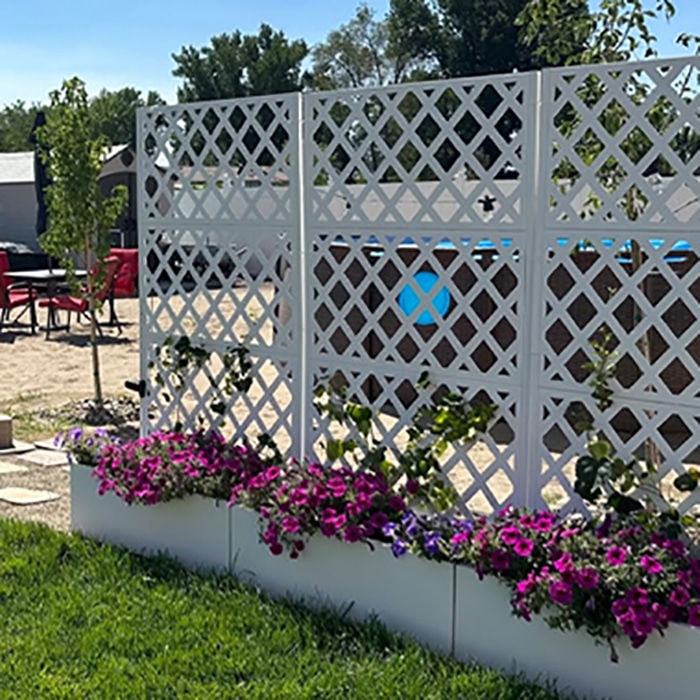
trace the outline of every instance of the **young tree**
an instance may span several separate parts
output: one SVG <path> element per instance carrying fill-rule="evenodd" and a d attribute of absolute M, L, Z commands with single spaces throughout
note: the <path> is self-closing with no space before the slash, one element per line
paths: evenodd
<path fill-rule="evenodd" d="M 84 83 L 77 77 L 64 82 L 61 88 L 51 93 L 51 108 L 48 114 L 46 126 L 39 128 L 37 136 L 40 143 L 45 149 L 44 156 L 52 184 L 45 190 L 49 215 L 49 229 L 40 237 L 40 245 L 50 255 L 59 259 L 75 292 L 87 300 L 90 320 L 90 339 L 95 399 L 99 405 L 103 400 L 102 392 L 97 337 L 97 315 L 100 305 L 97 296 L 105 284 L 104 259 L 109 253 L 108 232 L 126 205 L 128 192 L 124 186 L 116 186 L 108 199 L 101 195 L 98 180 L 109 143 L 105 136 L 93 137 L 90 107 Z M 76 278 L 74 257 L 77 253 L 84 259 L 88 274 L 85 286 L 81 286 Z"/>

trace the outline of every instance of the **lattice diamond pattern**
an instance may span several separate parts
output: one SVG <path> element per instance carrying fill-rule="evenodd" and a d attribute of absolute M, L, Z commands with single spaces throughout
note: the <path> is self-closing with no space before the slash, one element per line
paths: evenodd
<path fill-rule="evenodd" d="M 691 58 L 660 62 L 552 70 L 544 72 L 544 102 L 551 106 L 547 118 L 544 160 L 549 200 L 546 210 L 549 225 L 593 227 L 614 224 L 616 228 L 637 228 L 644 224 L 680 230 L 697 230 L 700 219 L 700 141 L 697 127 L 700 114 L 700 94 L 697 90 L 697 59 Z"/>
<path fill-rule="evenodd" d="M 545 382 L 562 384 L 578 391 L 584 390 L 588 374 L 581 366 L 591 358 L 590 340 L 598 336 L 602 326 L 612 333 L 619 357 L 618 371 L 620 396 L 647 400 L 666 399 L 694 404 L 700 394 L 700 335 L 697 310 L 700 299 L 700 268 L 695 245 L 675 236 L 641 241 L 596 236 L 584 241 L 560 237 L 552 242 L 548 259 L 545 293 L 545 348 L 543 369 Z"/>
<path fill-rule="evenodd" d="M 165 221 L 177 226 L 183 219 L 203 223 L 241 221 L 263 224 L 287 222 L 293 216 L 297 155 L 298 97 L 283 97 L 150 108 L 141 112 L 140 128 L 142 173 L 140 190 L 143 218 Z"/>
<path fill-rule="evenodd" d="M 517 230 L 522 227 L 523 167 L 528 144 L 523 140 L 531 119 L 530 101 L 534 94 L 533 76 L 513 76 L 394 86 L 390 89 L 372 89 L 310 94 L 305 101 L 308 178 L 314 183 L 308 214 L 318 223 L 340 223 L 356 226 L 379 224 L 401 228 L 407 224 L 443 227 L 466 223 Z"/>
<path fill-rule="evenodd" d="M 661 462 L 657 477 L 666 496 L 672 498 L 683 513 L 698 504 L 698 494 L 682 494 L 672 487 L 673 479 L 698 463 L 698 446 L 695 437 L 700 426 L 700 419 L 695 408 L 681 408 L 631 400 L 622 405 L 617 404 L 607 411 L 600 421 L 605 438 L 611 442 L 617 454 L 627 460 L 634 458 L 645 459 L 650 444 L 660 456 Z M 536 483 L 535 492 L 540 495 L 540 506 L 553 505 L 566 511 L 586 508 L 573 490 L 574 465 L 584 448 L 585 437 L 577 423 L 583 418 L 598 414 L 591 397 L 583 396 L 574 400 L 562 394 L 543 394 L 541 403 L 542 441 L 540 447 L 541 467 Z"/>
<path fill-rule="evenodd" d="M 335 235 L 324 234 L 314 240 L 312 262 L 314 272 L 313 327 L 315 356 L 338 355 L 343 358 L 391 365 L 408 363 L 415 367 L 444 369 L 515 380 L 518 372 L 520 313 L 522 307 L 520 255 L 512 240 L 486 242 L 462 237 Z M 420 288 L 421 275 L 432 275 L 431 289 Z M 407 297 L 413 297 L 413 307 L 406 305 Z"/>

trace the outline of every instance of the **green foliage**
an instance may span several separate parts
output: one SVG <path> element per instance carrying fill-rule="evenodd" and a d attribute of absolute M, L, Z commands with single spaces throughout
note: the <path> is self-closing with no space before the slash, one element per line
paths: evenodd
<path fill-rule="evenodd" d="M 36 115 L 42 106 L 35 103 L 28 107 L 25 102 L 18 100 L 6 106 L 0 113 L 0 152 L 19 152 L 31 150 L 30 136 Z"/>
<path fill-rule="evenodd" d="M 149 362 L 149 370 L 156 370 L 156 363 L 160 368 L 154 373 L 154 382 L 161 388 L 166 387 L 166 375 L 176 395 L 172 396 L 163 390 L 161 396 L 166 403 L 176 402 L 176 422 L 173 430 L 178 431 L 183 430 L 180 409 L 188 388 L 188 383 L 192 378 L 192 374 L 202 369 L 215 392 L 209 406 L 210 410 L 220 418 L 218 426 L 224 425 L 224 416 L 232 399 L 238 392 L 246 393 L 252 385 L 253 380 L 251 374 L 253 368 L 249 349 L 243 345 L 229 348 L 221 356 L 224 372 L 221 385 L 213 376 L 210 366 L 212 352 L 202 345 L 193 344 L 189 336 L 167 336 L 161 346 L 157 346 L 154 350 L 157 362 Z M 199 416 L 200 424 L 205 418 Z M 269 436 L 262 437 L 272 441 Z"/>
<path fill-rule="evenodd" d="M 441 396 L 434 392 L 430 404 L 419 410 L 408 428 L 408 442 L 396 465 L 386 458 L 387 447 L 373 437 L 375 417 L 371 408 L 349 401 L 346 386 L 334 387 L 331 381 L 328 386 L 321 384 L 315 390 L 315 407 L 321 416 L 347 430 L 347 437 L 329 439 L 325 446 L 327 459 L 332 462 L 351 459 L 358 469 L 384 474 L 391 482 L 405 477 L 405 497 L 415 505 L 432 507 L 440 512 L 448 510 L 459 495 L 441 470 L 441 460 L 450 446 L 470 446 L 487 430 L 497 411 L 497 407 L 492 404 L 468 405 L 461 396 L 451 392 Z M 425 372 L 417 383 L 418 388 L 425 390 L 430 387 L 429 377 Z"/>
<path fill-rule="evenodd" d="M 556 35 L 558 44 L 579 55 L 586 37 L 580 32 L 581 22 L 588 22 L 589 14 L 586 0 L 567 0 L 561 3 L 551 3 L 547 15 L 549 23 L 545 32 L 538 22 L 536 30 L 524 32 L 519 25 L 521 16 L 526 12 L 532 0 L 456 0 L 392 0 L 389 19 L 391 36 L 399 52 L 433 62 L 442 77 L 455 77 L 530 70 L 547 65 L 556 65 L 542 49 Z"/>
<path fill-rule="evenodd" d="M 136 141 L 136 110 L 141 107 L 166 104 L 161 96 L 155 91 L 149 91 L 145 98 L 140 91 L 132 87 L 126 87 L 115 91 L 102 90 L 90 101 L 90 107 L 93 137 L 105 136 L 111 144 L 129 144 L 135 147 Z"/>
<path fill-rule="evenodd" d="M 322 90 L 395 84 L 414 76 L 424 63 L 413 56 L 400 51 L 398 43 L 392 39 L 388 18 L 378 19 L 374 11 L 366 5 L 360 5 L 351 20 L 329 33 L 325 41 L 315 46 L 312 52 L 313 65 L 311 78 L 314 88 Z"/>
<path fill-rule="evenodd" d="M 178 100 L 184 102 L 243 97 L 299 91 L 302 86 L 302 63 L 308 54 L 308 47 L 303 40 L 289 41 L 283 32 L 274 31 L 269 25 L 262 24 L 258 35 L 244 35 L 239 31 L 212 37 L 210 45 L 198 49 L 192 46 L 182 48 L 181 52 L 172 56 L 176 66 L 172 74 L 184 80 L 178 90 Z"/>
<path fill-rule="evenodd" d="M 43 526 L 4 520 L 0 521 L 0 597 L 3 607 L 0 650 L 3 660 L 3 696 L 15 700 L 39 698 L 146 698 L 175 700 L 179 698 L 225 699 L 231 698 L 307 700 L 332 696 L 341 700 L 356 698 L 435 700 L 465 698 L 472 700 L 555 700 L 565 697 L 553 690 L 474 665 L 463 665 L 425 650 L 412 641 L 390 634 L 376 622 L 360 626 L 329 610 L 313 611 L 289 600 L 278 602 L 245 587 L 227 575 L 205 575 L 189 572 L 166 558 L 147 559 L 75 536 L 56 533 Z"/>

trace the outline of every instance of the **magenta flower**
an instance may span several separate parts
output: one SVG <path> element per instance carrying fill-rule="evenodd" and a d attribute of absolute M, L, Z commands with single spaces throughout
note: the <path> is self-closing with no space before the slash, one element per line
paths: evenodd
<path fill-rule="evenodd" d="M 533 528 L 535 524 L 535 520 L 533 516 L 529 515 L 525 515 L 520 518 L 519 522 L 522 526 L 526 528 Z"/>
<path fill-rule="evenodd" d="M 352 543 L 360 541 L 362 538 L 362 530 L 358 526 L 352 525 L 348 525 L 345 529 L 343 533 L 343 539 L 347 542 Z"/>
<path fill-rule="evenodd" d="M 663 572 L 663 567 L 657 559 L 648 555 L 644 555 L 641 559 L 641 567 L 651 574 L 658 574 Z"/>
<path fill-rule="evenodd" d="M 451 539 L 451 543 L 455 548 L 469 541 L 469 533 L 463 531 L 454 534 Z"/>
<path fill-rule="evenodd" d="M 275 556 L 280 556 L 283 552 L 283 547 L 279 542 L 275 542 L 271 544 L 269 548 L 271 553 Z"/>
<path fill-rule="evenodd" d="M 328 489 L 332 494 L 335 498 L 340 498 L 346 493 L 347 489 L 347 485 L 342 478 L 337 476 L 329 479 L 326 485 Z"/>
<path fill-rule="evenodd" d="M 679 558 L 686 556 L 687 551 L 686 547 L 684 543 L 678 540 L 671 540 L 664 542 L 663 547 L 673 556 Z"/>
<path fill-rule="evenodd" d="M 620 566 L 624 564 L 626 560 L 627 556 L 627 552 L 622 548 L 618 546 L 614 546 L 607 550 L 606 557 L 607 563 L 613 566 Z"/>
<path fill-rule="evenodd" d="M 554 524 L 554 516 L 550 515 L 543 515 L 538 517 L 533 528 L 537 531 L 541 533 L 545 533 L 549 532 L 552 528 Z"/>
<path fill-rule="evenodd" d="M 298 519 L 292 516 L 288 516 L 283 519 L 281 524 L 284 532 L 291 533 L 297 533 L 300 528 L 300 524 Z"/>
<path fill-rule="evenodd" d="M 573 590 L 570 584 L 560 581 L 554 581 L 549 588 L 549 594 L 550 598 L 553 602 L 565 605 L 569 605 L 573 599 Z"/>
<path fill-rule="evenodd" d="M 583 568 L 576 573 L 575 576 L 576 583 L 582 588 L 588 590 L 595 589 L 599 583 L 599 574 L 594 568 Z"/>
<path fill-rule="evenodd" d="M 403 512 L 406 508 L 405 500 L 398 496 L 394 495 L 388 498 L 388 507 L 397 512 Z"/>
<path fill-rule="evenodd" d="M 653 621 L 647 614 L 637 614 L 634 620 L 634 625 L 635 631 L 638 636 L 649 636 L 654 630 L 655 626 Z"/>
<path fill-rule="evenodd" d="M 281 471 L 278 467 L 274 466 L 268 468 L 265 473 L 265 477 L 268 481 L 272 481 L 276 479 L 281 475 Z"/>
<path fill-rule="evenodd" d="M 291 497 L 292 501 L 297 505 L 305 505 L 308 501 L 308 496 L 305 490 L 301 489 L 296 489 L 292 492 Z"/>
<path fill-rule="evenodd" d="M 531 555 L 534 548 L 534 542 L 529 539 L 523 538 L 518 541 L 514 546 L 514 550 L 517 555 L 521 557 L 528 557 Z"/>
<path fill-rule="evenodd" d="M 669 599 L 670 603 L 678 607 L 685 607 L 690 601 L 690 594 L 686 588 L 682 587 L 676 587 L 672 592 Z"/>
<path fill-rule="evenodd" d="M 509 545 L 514 545 L 520 541 L 522 536 L 520 531 L 517 527 L 513 526 L 509 526 L 502 529 L 500 535 L 500 539 L 504 544 Z"/>
<path fill-rule="evenodd" d="M 566 572 L 571 571 L 573 567 L 571 555 L 567 552 L 564 552 L 554 563 L 554 567 L 558 572 L 562 573 Z"/>
<path fill-rule="evenodd" d="M 491 565 L 495 571 L 499 571 L 506 570 L 510 565 L 510 558 L 507 552 L 501 549 L 498 549 L 491 553 Z"/>
<path fill-rule="evenodd" d="M 389 521 L 388 517 L 385 513 L 381 512 L 377 512 L 372 515 L 369 522 L 373 527 L 378 530 L 382 529 Z"/>
<path fill-rule="evenodd" d="M 700 627 L 700 606 L 696 605 L 691 607 L 688 611 L 688 624 L 695 627 Z"/>

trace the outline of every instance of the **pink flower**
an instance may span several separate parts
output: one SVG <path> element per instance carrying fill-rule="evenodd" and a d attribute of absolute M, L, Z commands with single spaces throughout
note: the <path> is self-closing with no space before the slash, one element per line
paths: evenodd
<path fill-rule="evenodd" d="M 301 489 L 296 489 L 292 492 L 291 497 L 292 501 L 297 505 L 305 505 L 308 501 L 308 496 L 305 490 Z"/>
<path fill-rule="evenodd" d="M 571 555 L 567 552 L 565 552 L 554 562 L 554 567 L 557 571 L 561 573 L 569 571 L 573 568 L 572 559 Z"/>
<path fill-rule="evenodd" d="M 389 518 L 385 513 L 381 512 L 377 512 L 372 515 L 369 522 L 375 529 L 381 529 L 389 522 Z"/>
<path fill-rule="evenodd" d="M 345 529 L 343 533 L 343 539 L 350 543 L 359 542 L 362 538 L 362 530 L 358 527 L 354 525 L 348 525 Z"/>
<path fill-rule="evenodd" d="M 534 548 L 534 542 L 531 540 L 523 538 L 518 541 L 514 546 L 514 550 L 517 555 L 521 557 L 528 557 L 531 555 Z"/>
<path fill-rule="evenodd" d="M 690 601 L 690 595 L 687 589 L 683 587 L 676 587 L 672 592 L 670 598 L 670 603 L 678 607 L 685 607 Z"/>
<path fill-rule="evenodd" d="M 691 607 L 688 612 L 688 624 L 695 627 L 700 627 L 700 606 L 695 605 Z"/>
<path fill-rule="evenodd" d="M 456 547 L 469 541 L 469 533 L 465 532 L 458 532 L 453 535 L 451 539 L 451 544 Z"/>
<path fill-rule="evenodd" d="M 568 605 L 573 601 L 573 588 L 568 584 L 561 581 L 554 581 L 549 588 L 549 594 L 552 601 L 559 604 Z"/>
<path fill-rule="evenodd" d="M 576 582 L 581 588 L 589 590 L 595 589 L 599 583 L 599 576 L 596 570 L 592 568 L 582 568 L 580 571 L 576 572 Z"/>
<path fill-rule="evenodd" d="M 278 542 L 275 542 L 271 544 L 269 548 L 271 553 L 275 556 L 279 556 L 283 553 L 283 549 L 282 545 Z"/>
<path fill-rule="evenodd" d="M 672 540 L 664 542 L 663 546 L 672 556 L 680 558 L 685 556 L 687 551 L 684 543 L 678 540 Z"/>
<path fill-rule="evenodd" d="M 300 528 L 300 524 L 298 519 L 292 516 L 288 516 L 283 519 L 281 524 L 283 531 L 290 533 L 297 533 Z"/>
<path fill-rule="evenodd" d="M 644 555 L 641 559 L 641 567 L 651 574 L 657 574 L 663 572 L 663 567 L 657 559 L 648 555 Z"/>
<path fill-rule="evenodd" d="M 333 477 L 329 479 L 326 485 L 328 489 L 332 494 L 335 498 L 341 498 L 345 494 L 347 490 L 347 486 L 343 479 L 339 477 Z"/>
<path fill-rule="evenodd" d="M 513 526 L 504 527 L 499 536 L 502 542 L 507 545 L 514 545 L 521 540 L 521 532 L 517 527 Z"/>
<path fill-rule="evenodd" d="M 534 527 L 535 530 L 541 533 L 549 532 L 552 528 L 554 523 L 554 516 L 550 515 L 541 515 L 536 521 Z"/>
<path fill-rule="evenodd" d="M 618 546 L 612 546 L 606 553 L 606 559 L 608 563 L 612 566 L 621 566 L 626 560 L 627 556 L 627 552 L 622 548 Z"/>
<path fill-rule="evenodd" d="M 635 631 L 638 636 L 649 636 L 654 630 L 654 622 L 648 615 L 640 614 L 635 617 L 634 623 Z"/>

